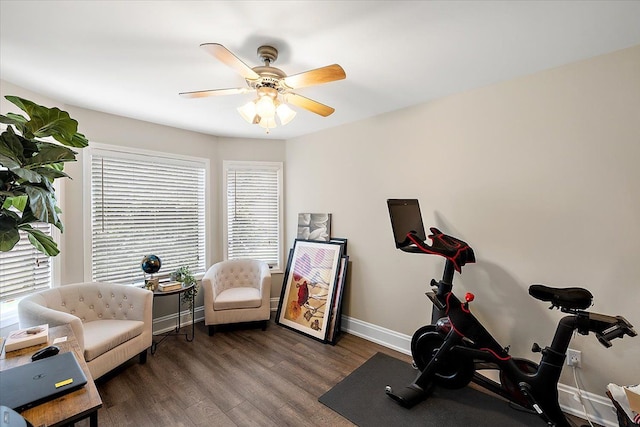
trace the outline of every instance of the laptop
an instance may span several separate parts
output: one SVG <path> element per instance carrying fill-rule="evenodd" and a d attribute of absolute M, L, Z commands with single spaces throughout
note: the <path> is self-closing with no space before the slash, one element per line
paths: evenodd
<path fill-rule="evenodd" d="M 87 383 L 87 379 L 72 352 L 66 352 L 5 370 L 0 372 L 0 404 L 19 412 L 53 399 L 82 387 Z"/>
<path fill-rule="evenodd" d="M 412 242 L 407 239 L 407 234 L 411 232 L 415 233 L 418 238 L 422 241 L 426 241 L 426 235 L 423 223 L 419 204 L 417 199 L 388 199 L 387 201 L 395 242 L 396 248 L 401 248 L 412 245 Z"/>

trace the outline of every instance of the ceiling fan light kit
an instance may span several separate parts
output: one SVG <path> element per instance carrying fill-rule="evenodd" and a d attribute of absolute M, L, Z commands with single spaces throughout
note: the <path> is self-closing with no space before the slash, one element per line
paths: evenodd
<path fill-rule="evenodd" d="M 288 77 L 282 70 L 269 65 L 278 58 L 278 50 L 271 46 L 260 46 L 256 52 L 265 65 L 251 68 L 242 61 L 230 51 L 220 44 L 214 43 L 205 43 L 200 46 L 209 53 L 244 77 L 249 89 L 243 88 L 219 89 L 180 93 L 181 96 L 188 98 L 199 98 L 203 97 L 245 93 L 255 91 L 258 97 L 238 108 L 239 113 L 249 124 L 257 124 L 269 133 L 270 129 L 277 127 L 276 116 L 281 125 L 285 125 L 295 118 L 296 113 L 286 104 L 289 103 L 325 117 L 335 112 L 333 108 L 295 93 L 295 89 L 321 84 L 343 79 L 347 76 L 341 66 L 335 64 L 293 75 Z"/>
<path fill-rule="evenodd" d="M 294 118 L 297 113 L 290 108 L 286 103 L 281 102 L 278 98 L 278 90 L 265 86 L 257 89 L 258 97 L 242 106 L 237 109 L 240 115 L 250 124 L 257 124 L 266 129 L 267 133 L 277 126 L 275 119 L 276 115 L 283 126 L 290 122 Z"/>

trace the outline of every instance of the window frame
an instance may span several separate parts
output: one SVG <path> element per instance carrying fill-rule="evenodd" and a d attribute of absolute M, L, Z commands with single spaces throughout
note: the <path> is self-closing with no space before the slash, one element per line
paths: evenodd
<path fill-rule="evenodd" d="M 283 249 L 284 223 L 283 198 L 283 174 L 284 166 L 283 162 L 273 161 L 252 161 L 224 160 L 222 170 L 222 204 L 221 208 L 222 212 L 223 260 L 228 260 L 229 246 L 229 235 L 228 231 L 229 227 L 227 187 L 228 187 L 228 174 L 229 170 L 242 168 L 249 169 L 275 170 L 277 174 L 278 188 L 278 231 L 277 254 L 277 265 L 270 267 L 271 273 L 284 273 Z"/>
<path fill-rule="evenodd" d="M 93 262 L 92 207 L 91 199 L 92 191 L 91 175 L 92 171 L 92 159 L 95 153 L 109 153 L 119 157 L 130 157 L 137 160 L 139 156 L 167 161 L 176 164 L 187 162 L 201 163 L 204 167 L 204 208 L 205 212 L 204 219 L 204 272 L 195 274 L 196 278 L 200 278 L 206 270 L 210 264 L 210 237 L 211 233 L 210 187 L 210 162 L 209 158 L 189 156 L 167 152 L 162 152 L 123 146 L 92 142 L 90 146 L 85 149 L 85 155 L 83 175 L 84 185 L 84 210 L 83 214 L 84 244 L 84 281 L 92 281 L 93 269 Z M 161 270 L 156 277 L 164 278 L 169 276 L 171 272 Z M 140 281 L 144 277 L 141 269 Z"/>

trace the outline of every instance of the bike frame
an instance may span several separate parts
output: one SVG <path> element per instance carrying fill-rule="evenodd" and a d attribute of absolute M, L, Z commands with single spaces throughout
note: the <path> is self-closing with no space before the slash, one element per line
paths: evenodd
<path fill-rule="evenodd" d="M 474 363 L 491 363 L 497 366 L 517 388 L 516 392 L 508 390 L 498 383 L 476 373 L 474 381 L 488 389 L 512 401 L 522 402 L 524 397 L 529 404 L 547 423 L 551 422 L 558 427 L 571 426 L 562 412 L 558 402 L 557 384 L 564 364 L 566 351 L 576 328 L 576 315 L 565 316 L 560 322 L 551 345 L 542 351 L 542 359 L 535 372 L 523 371 L 518 364 L 508 353 L 481 324 L 470 311 L 467 302 L 463 303 L 450 291 L 445 293 L 439 292 L 440 296 L 430 293 L 429 297 L 437 309 L 444 310 L 448 322 L 441 322 L 437 328 L 442 334 L 446 334 L 443 345 L 434 356 L 432 360 L 416 379 L 415 384 L 424 389 L 428 388 L 428 383 L 432 381 L 438 366 L 437 361 L 448 352 L 473 359 Z"/>

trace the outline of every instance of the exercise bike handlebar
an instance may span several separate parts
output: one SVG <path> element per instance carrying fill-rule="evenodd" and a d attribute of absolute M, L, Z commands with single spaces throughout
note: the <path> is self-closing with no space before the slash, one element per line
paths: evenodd
<path fill-rule="evenodd" d="M 622 338 L 626 335 L 633 337 L 637 335 L 631 324 L 622 316 L 612 316 L 589 312 L 578 312 L 576 328 L 580 334 L 586 335 L 590 332 L 594 332 L 598 340 L 604 347 L 608 348 L 612 346 L 611 340 L 618 338 Z"/>
<path fill-rule="evenodd" d="M 461 267 L 468 263 L 475 263 L 475 256 L 473 250 L 466 242 L 451 236 L 444 234 L 435 227 L 431 227 L 430 230 L 432 234 L 427 237 L 432 240 L 432 244 L 430 245 L 420 239 L 415 232 L 408 232 L 403 246 L 399 248 L 403 251 L 414 253 L 423 253 L 443 256 L 452 264 L 456 271 L 461 272 Z"/>

